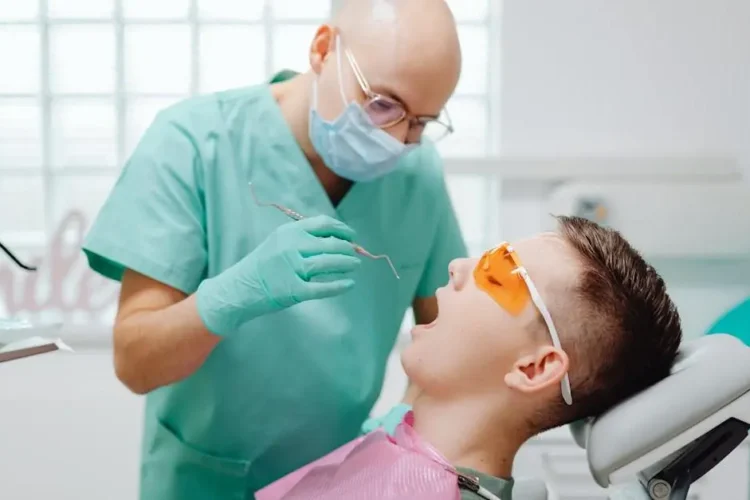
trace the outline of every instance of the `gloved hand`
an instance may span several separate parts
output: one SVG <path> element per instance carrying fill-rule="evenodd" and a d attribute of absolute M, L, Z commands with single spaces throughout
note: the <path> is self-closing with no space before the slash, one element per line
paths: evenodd
<path fill-rule="evenodd" d="M 412 409 L 411 405 L 400 403 L 392 408 L 385 416 L 377 418 L 370 418 L 364 422 L 361 428 L 361 434 L 363 435 L 373 431 L 379 428 L 381 428 L 390 435 L 393 435 L 397 427 L 403 420 L 405 415 Z"/>
<path fill-rule="evenodd" d="M 289 307 L 300 302 L 336 296 L 350 290 L 355 284 L 350 274 L 361 264 L 350 242 L 354 240 L 354 231 L 342 222 L 326 216 L 317 216 L 283 225 L 278 228 L 252 252 L 236 264 L 215 277 L 205 280 L 199 287 L 196 294 L 198 312 L 206 327 L 215 334 L 225 336 L 233 333 L 243 324 L 257 317 Z"/>

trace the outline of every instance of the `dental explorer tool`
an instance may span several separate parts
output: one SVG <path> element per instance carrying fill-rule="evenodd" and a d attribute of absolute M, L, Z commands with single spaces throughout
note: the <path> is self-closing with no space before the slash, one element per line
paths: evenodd
<path fill-rule="evenodd" d="M 285 206 L 275 203 L 262 203 L 257 197 L 252 182 L 248 183 L 253 199 L 258 206 L 273 207 L 285 214 L 289 217 L 297 221 L 305 219 L 306 217 Z M 361 255 L 376 260 L 384 260 L 387 262 L 396 278 L 401 279 L 393 263 L 388 255 L 375 255 L 366 250 L 364 247 L 355 243 L 351 243 L 355 251 Z"/>

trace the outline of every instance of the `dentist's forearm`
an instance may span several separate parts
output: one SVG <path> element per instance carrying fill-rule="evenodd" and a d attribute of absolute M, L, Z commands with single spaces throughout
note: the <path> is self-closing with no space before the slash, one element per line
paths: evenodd
<path fill-rule="evenodd" d="M 203 363 L 221 339 L 206 328 L 197 312 L 195 294 L 162 310 L 137 312 L 118 322 L 114 331 L 114 360 L 116 373 L 121 382 L 136 394 L 146 394 L 160 387 L 180 381 L 193 374 Z"/>

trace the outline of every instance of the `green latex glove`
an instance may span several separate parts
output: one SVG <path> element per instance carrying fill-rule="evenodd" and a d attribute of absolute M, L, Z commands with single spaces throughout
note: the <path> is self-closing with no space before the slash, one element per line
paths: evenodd
<path fill-rule="evenodd" d="M 278 228 L 252 252 L 236 264 L 217 276 L 206 280 L 200 285 L 196 293 L 198 312 L 206 327 L 215 334 L 223 336 L 232 334 L 243 324 L 257 317 L 284 309 L 301 302 L 331 297 L 344 293 L 353 287 L 355 283 L 351 276 L 361 263 L 350 242 L 354 239 L 354 231 L 342 222 L 326 216 L 317 216 L 283 225 Z"/>
<path fill-rule="evenodd" d="M 400 403 L 392 408 L 385 416 L 377 418 L 370 418 L 364 422 L 361 428 L 361 434 L 366 434 L 380 428 L 386 431 L 389 435 L 393 435 L 397 427 L 403 420 L 405 415 L 412 409 L 411 405 Z"/>

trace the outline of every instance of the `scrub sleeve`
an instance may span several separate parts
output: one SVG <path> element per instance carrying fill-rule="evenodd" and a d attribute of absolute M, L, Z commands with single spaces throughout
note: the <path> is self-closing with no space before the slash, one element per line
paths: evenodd
<path fill-rule="evenodd" d="M 124 167 L 121 175 L 85 239 L 83 248 L 91 269 L 111 279 L 120 281 L 125 269 L 130 269 L 189 294 L 195 291 L 205 272 L 207 256 L 202 204 L 199 196 L 201 177 L 199 156 L 190 139 L 163 112 L 155 120 Z"/>

